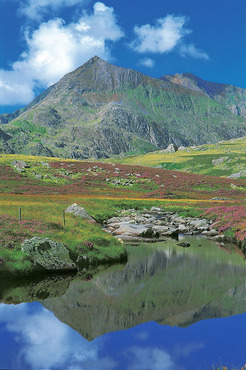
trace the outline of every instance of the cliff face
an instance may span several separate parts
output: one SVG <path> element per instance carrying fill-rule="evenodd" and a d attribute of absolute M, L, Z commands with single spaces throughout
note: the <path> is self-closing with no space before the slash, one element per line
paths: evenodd
<path fill-rule="evenodd" d="M 206 96 L 213 99 L 220 104 L 224 105 L 228 109 L 234 114 L 246 118 L 246 91 L 245 89 L 226 84 L 210 82 L 204 80 L 190 73 L 185 73 L 181 74 L 169 75 L 164 75 L 161 79 L 172 82 L 180 86 L 182 86 L 191 90 L 203 93 Z"/>
<path fill-rule="evenodd" d="M 12 137 L 8 142 L 11 152 L 37 155 L 37 142 L 42 146 L 42 151 L 50 153 L 50 155 L 73 158 L 106 157 L 114 154 L 129 153 L 141 153 L 165 148 L 171 143 L 181 146 L 204 144 L 246 135 L 246 122 L 244 118 L 245 100 L 239 99 L 239 95 L 245 97 L 243 88 L 241 95 L 231 87 L 231 95 L 241 102 L 236 105 L 241 108 L 230 107 L 229 92 L 224 99 L 222 94 L 208 93 L 195 82 L 183 83 L 191 78 L 186 77 L 181 81 L 167 76 L 162 79 L 155 79 L 136 71 L 111 65 L 96 56 L 82 66 L 65 76 L 57 83 L 44 92 L 25 108 L 10 117 L 2 116 L 2 129 Z"/>

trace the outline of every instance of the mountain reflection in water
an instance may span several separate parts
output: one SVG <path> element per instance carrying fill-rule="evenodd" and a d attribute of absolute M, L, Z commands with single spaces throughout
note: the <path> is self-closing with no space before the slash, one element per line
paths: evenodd
<path fill-rule="evenodd" d="M 129 259 L 126 265 L 113 266 L 96 274 L 91 280 L 87 281 L 81 277 L 66 276 L 55 276 L 31 282 L 23 281 L 12 285 L 7 282 L 1 281 L 0 295 L 2 302 L 15 304 L 0 304 L 0 368 L 19 369 L 42 369 L 70 368 L 87 369 L 134 369 L 149 370 L 166 369 L 170 370 L 185 369 L 205 369 L 230 364 L 243 366 L 245 359 L 244 347 L 246 341 L 244 328 L 246 319 L 245 310 L 245 261 L 233 249 L 226 251 L 218 248 L 216 244 L 200 237 L 185 237 L 184 241 L 191 242 L 191 247 L 187 249 L 177 246 L 175 241 L 144 246 L 129 247 Z M 30 303 L 16 304 L 22 302 L 32 302 L 39 299 L 43 307 L 38 303 Z M 210 320 L 206 319 L 224 317 L 228 319 Z"/>
<path fill-rule="evenodd" d="M 204 239 L 202 241 L 202 247 L 197 247 L 201 242 L 201 238 L 193 238 L 191 240 L 191 248 L 185 249 L 171 245 L 156 244 L 153 246 L 129 247 L 129 262 L 123 267 L 112 267 L 94 277 L 91 281 L 86 282 L 77 278 L 71 281 L 69 288 L 62 297 L 46 299 L 42 304 L 53 312 L 61 320 L 77 331 L 89 340 L 109 332 L 126 329 L 148 321 L 153 321 L 166 325 L 186 327 L 200 320 L 211 318 L 227 317 L 245 312 L 245 262 L 240 256 L 223 252 L 214 243 Z"/>

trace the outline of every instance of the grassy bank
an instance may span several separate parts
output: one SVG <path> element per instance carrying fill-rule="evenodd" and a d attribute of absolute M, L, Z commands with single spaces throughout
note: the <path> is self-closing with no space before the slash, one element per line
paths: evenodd
<path fill-rule="evenodd" d="M 18 271 L 31 272 L 32 266 L 30 260 L 21 252 L 21 243 L 26 239 L 36 236 L 46 237 L 66 244 L 72 252 L 78 252 L 88 257 L 87 261 L 92 265 L 119 260 L 124 252 L 124 248 L 118 240 L 102 230 L 102 221 L 118 214 L 119 210 L 132 208 L 139 210 L 158 206 L 185 216 L 205 217 L 213 219 L 220 231 L 236 238 L 238 242 L 243 244 L 246 238 L 245 232 L 246 218 L 245 204 L 246 188 L 245 181 L 219 178 L 137 166 L 105 164 L 89 162 L 22 156 L 3 155 L 0 160 L 0 269 L 14 272 Z M 63 222 L 63 210 L 75 202 L 84 207 L 97 222 L 97 225 L 66 214 L 65 226 Z M 25 161 L 25 166 L 21 169 L 16 167 L 15 161 Z M 88 242 L 94 245 L 92 249 L 88 248 Z M 21 207 L 21 221 L 19 217 L 19 211 Z"/>

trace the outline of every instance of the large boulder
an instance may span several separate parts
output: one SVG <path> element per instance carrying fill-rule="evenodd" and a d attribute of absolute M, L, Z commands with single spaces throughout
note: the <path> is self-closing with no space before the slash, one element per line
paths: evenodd
<path fill-rule="evenodd" d="M 210 225 L 208 221 L 205 219 L 196 219 L 189 222 L 190 226 L 193 226 L 196 230 L 203 231 L 209 230 Z"/>
<path fill-rule="evenodd" d="M 143 237 L 147 238 L 158 237 L 159 235 L 158 233 L 151 228 L 143 225 L 127 223 L 128 222 L 121 222 L 123 223 L 119 223 L 119 227 L 115 230 L 114 229 L 113 235 L 126 235 L 136 237 Z"/>
<path fill-rule="evenodd" d="M 68 247 L 62 243 L 54 241 L 48 238 L 34 237 L 32 239 L 26 240 L 22 243 L 21 248 L 22 252 L 28 255 L 32 261 L 36 269 L 37 270 L 62 271 L 77 270 L 77 267 L 70 257 L 70 255 Z"/>
<path fill-rule="evenodd" d="M 163 152 L 167 153 L 167 154 L 176 152 L 178 149 L 179 148 L 175 145 L 177 144 L 171 143 L 166 149 L 161 152 Z"/>
<path fill-rule="evenodd" d="M 84 207 L 80 207 L 77 203 L 74 203 L 65 210 L 65 213 L 70 213 L 74 215 L 82 218 L 92 222 L 96 222 L 94 218 L 91 217 L 85 209 Z"/>

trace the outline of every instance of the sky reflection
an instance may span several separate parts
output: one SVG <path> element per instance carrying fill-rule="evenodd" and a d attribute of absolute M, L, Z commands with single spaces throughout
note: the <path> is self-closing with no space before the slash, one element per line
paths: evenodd
<path fill-rule="evenodd" d="M 0 304 L 0 312 L 1 344 L 7 332 L 12 334 L 12 338 L 8 336 L 9 344 L 9 348 L 7 352 L 1 354 L 1 363 L 3 359 L 2 369 L 5 367 L 15 369 L 26 368 L 45 369 L 62 368 L 81 369 L 81 364 L 88 362 L 93 362 L 98 360 L 98 350 L 97 345 L 90 343 L 73 330 L 66 325 L 62 323 L 49 311 L 36 302 L 29 304 L 21 304 L 17 306 Z M 13 351 L 11 349 L 11 342 L 18 343 L 18 348 Z M 104 364 L 106 359 L 103 357 Z"/>
<path fill-rule="evenodd" d="M 151 322 L 123 331 L 113 332 L 89 342 L 68 326 L 58 320 L 53 314 L 38 303 L 11 305 L 0 304 L 0 351 L 1 355 L 0 369 L 76 369 L 103 370 L 107 369 L 152 370 L 163 370 L 208 369 L 214 366 L 224 365 L 231 366 L 243 366 L 246 358 L 246 314 L 220 319 L 204 320 L 186 328 L 170 327 Z"/>

